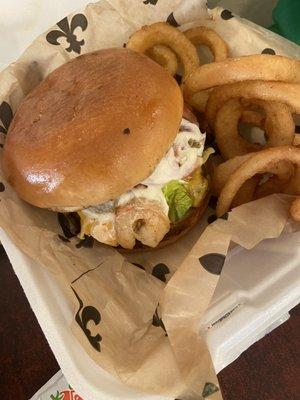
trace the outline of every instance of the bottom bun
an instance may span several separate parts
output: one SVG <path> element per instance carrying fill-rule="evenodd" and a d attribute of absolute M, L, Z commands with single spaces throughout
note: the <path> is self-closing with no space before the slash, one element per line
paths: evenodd
<path fill-rule="evenodd" d="M 151 251 L 165 247 L 175 242 L 193 228 L 197 223 L 203 215 L 208 205 L 209 199 L 211 194 L 209 191 L 198 207 L 191 208 L 184 219 L 177 223 L 172 223 L 169 231 L 158 245 L 154 248 L 145 245 L 140 242 L 136 242 L 136 246 L 132 249 L 125 249 L 120 246 L 119 245 L 116 249 L 122 253 L 134 252 Z"/>

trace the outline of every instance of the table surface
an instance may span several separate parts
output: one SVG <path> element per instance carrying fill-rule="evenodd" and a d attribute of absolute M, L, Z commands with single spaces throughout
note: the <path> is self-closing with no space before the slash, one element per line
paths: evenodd
<path fill-rule="evenodd" d="M 1 399 L 22 400 L 27 400 L 58 371 L 59 367 L 35 317 L 2 246 L 0 246 L 0 383 Z M 218 374 L 224 400 L 294 400 L 299 399 L 300 387 L 300 305 L 292 310 L 290 319 L 258 342 L 253 345 L 234 362 Z"/>

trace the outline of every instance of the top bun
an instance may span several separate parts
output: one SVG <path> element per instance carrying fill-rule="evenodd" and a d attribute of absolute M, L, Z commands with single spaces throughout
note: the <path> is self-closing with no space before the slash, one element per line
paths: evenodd
<path fill-rule="evenodd" d="M 4 149 L 3 169 L 7 179 L 21 198 L 36 206 L 58 210 L 79 209 L 102 203 L 119 196 L 149 176 L 170 147 L 179 129 L 183 111 L 183 101 L 180 89 L 175 80 L 160 66 L 145 56 L 126 49 L 113 48 L 90 53 L 76 58 L 56 69 L 27 96 L 20 106 L 9 129 Z"/>

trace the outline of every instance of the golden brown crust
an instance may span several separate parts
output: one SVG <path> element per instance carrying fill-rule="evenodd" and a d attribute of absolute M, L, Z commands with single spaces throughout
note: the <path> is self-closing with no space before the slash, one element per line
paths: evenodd
<path fill-rule="evenodd" d="M 116 248 L 122 253 L 135 252 L 141 252 L 146 251 L 160 249 L 174 243 L 180 238 L 190 231 L 198 222 L 201 218 L 207 208 L 209 200 L 211 194 L 209 191 L 208 193 L 201 203 L 197 208 L 193 207 L 189 212 L 187 216 L 181 221 L 172 225 L 169 231 L 158 245 L 157 247 L 151 248 L 138 242 L 134 248 L 130 250 L 120 247 Z"/>
<path fill-rule="evenodd" d="M 157 164 L 171 145 L 178 131 L 182 116 L 183 102 L 180 90 L 175 80 L 161 67 L 147 57 L 126 49 L 113 48 L 99 51 L 78 57 L 60 67 L 52 73 L 28 95 L 21 105 L 10 127 L 4 150 L 3 168 L 8 181 L 22 198 L 30 203 L 40 207 L 62 209 L 68 207 L 76 207 L 81 208 L 102 203 L 119 196 L 150 175 Z"/>

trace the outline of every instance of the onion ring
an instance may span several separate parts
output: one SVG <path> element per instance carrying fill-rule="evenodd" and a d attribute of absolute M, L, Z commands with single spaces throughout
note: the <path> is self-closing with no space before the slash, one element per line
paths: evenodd
<path fill-rule="evenodd" d="M 242 116 L 241 121 L 263 129 L 264 129 L 264 126 L 266 114 L 264 109 L 262 105 L 263 101 L 257 100 L 249 100 L 241 98 L 240 102 L 244 109 Z"/>
<path fill-rule="evenodd" d="M 258 112 L 253 110 L 249 110 L 247 109 L 242 111 L 241 120 L 242 122 L 264 129 L 265 117 L 265 116 Z"/>
<path fill-rule="evenodd" d="M 194 46 L 205 45 L 209 48 L 213 55 L 214 61 L 216 62 L 225 60 L 228 56 L 228 48 L 226 43 L 215 31 L 207 27 L 201 26 L 199 27 L 191 28 L 184 32 L 187 38 L 192 42 Z M 189 102 L 194 108 L 200 112 L 204 112 L 209 95 L 211 90 L 197 92 L 189 101 Z"/>
<path fill-rule="evenodd" d="M 267 138 L 267 143 L 266 147 L 272 147 L 288 145 L 292 145 L 294 141 L 295 133 L 295 125 L 290 108 L 286 104 L 282 103 L 274 102 L 264 102 L 264 108 L 266 112 L 265 126 L 265 130 Z"/>
<path fill-rule="evenodd" d="M 265 54 L 245 56 L 238 58 L 231 58 L 218 62 L 202 65 L 189 76 L 185 83 L 185 94 L 188 100 L 194 93 L 214 87 L 236 82 L 254 80 L 287 82 L 300 83 L 300 61 L 281 56 L 277 56 Z"/>
<path fill-rule="evenodd" d="M 209 48 L 212 53 L 214 57 L 214 61 L 217 62 L 225 60 L 228 56 L 228 48 L 226 43 L 215 31 L 210 28 L 203 26 L 192 28 L 184 32 L 185 36 L 192 42 L 194 46 L 205 45 Z"/>
<path fill-rule="evenodd" d="M 300 144 L 300 135 L 299 133 L 295 133 L 294 141 L 293 145 L 295 146 L 299 146 Z"/>
<path fill-rule="evenodd" d="M 297 195 L 299 194 L 300 196 L 300 167 L 298 164 L 294 170 L 293 178 L 285 185 L 282 191 L 282 192 L 286 194 Z M 293 148 L 298 149 L 296 150 L 300 151 L 300 148 L 296 147 Z"/>
<path fill-rule="evenodd" d="M 261 176 L 255 176 L 245 182 L 238 191 L 232 202 L 232 207 L 237 207 L 237 206 L 248 202 L 255 198 L 260 198 L 280 191 L 283 192 L 283 188 L 291 178 L 294 171 L 292 163 L 283 161 L 280 161 L 269 169 L 270 173 L 277 176 L 269 178 L 266 182 L 261 185 L 258 185 L 261 179 Z M 219 196 L 222 190 L 229 178 L 239 167 L 242 164 L 251 157 L 253 153 L 249 153 L 241 156 L 237 156 L 218 165 L 215 169 L 213 177 L 212 186 L 213 194 Z"/>
<path fill-rule="evenodd" d="M 237 156 L 224 162 L 220 164 L 216 167 L 213 175 L 212 184 L 212 190 L 214 195 L 219 196 L 222 190 L 229 178 L 232 174 L 240 165 L 251 157 L 251 154 L 246 154 L 241 156 Z"/>
<path fill-rule="evenodd" d="M 282 193 L 286 192 L 288 186 L 295 173 L 295 169 L 292 163 L 288 161 L 280 161 L 271 168 L 270 171 L 274 176 L 270 177 L 267 181 L 257 186 L 254 195 L 255 199 L 261 198 L 275 193 Z M 292 181 L 294 183 L 294 178 Z"/>
<path fill-rule="evenodd" d="M 159 22 L 148 26 L 143 27 L 132 35 L 127 43 L 126 48 L 133 50 L 140 53 L 144 53 L 154 46 L 159 44 L 167 46 L 176 53 L 182 64 L 184 69 L 184 79 L 192 73 L 199 65 L 199 58 L 195 47 L 186 37 L 182 32 L 171 26 L 167 23 Z"/>
<path fill-rule="evenodd" d="M 281 147 L 271 148 L 254 153 L 233 172 L 225 184 L 219 196 L 217 207 L 217 216 L 221 216 L 229 210 L 235 196 L 242 185 L 249 179 L 256 175 L 268 172 L 272 172 L 273 167 L 280 161 L 289 161 L 296 165 L 297 169 L 300 170 L 300 149 L 292 146 L 279 146 Z M 292 194 L 300 194 L 300 180 L 293 176 L 292 182 L 294 193 Z"/>
<path fill-rule="evenodd" d="M 266 182 L 259 186 L 258 185 L 261 179 L 261 176 L 255 176 L 247 181 L 243 184 L 234 198 L 232 205 L 234 207 L 252 200 L 253 198 L 260 198 L 279 191 L 283 191 L 283 184 L 285 187 L 287 183 L 293 175 L 294 171 L 293 164 L 285 161 L 281 161 L 269 168 L 269 172 L 276 176 L 269 178 Z M 249 153 L 241 156 L 237 156 L 218 165 L 215 169 L 213 177 L 212 186 L 213 194 L 219 196 L 222 190 L 229 178 L 239 167 L 242 164 L 251 157 L 253 153 Z"/>
<path fill-rule="evenodd" d="M 212 183 L 212 191 L 215 196 L 219 196 L 223 188 L 230 177 L 237 169 L 255 153 L 249 153 L 241 156 L 237 156 L 220 164 L 215 168 Z M 274 165 L 270 166 L 268 172 L 274 175 L 279 178 L 281 182 L 288 182 L 294 173 L 293 164 L 288 161 L 280 161 Z M 270 178 L 266 183 L 270 181 L 270 180 L 274 178 Z M 262 186 L 266 184 L 260 185 Z"/>
<path fill-rule="evenodd" d="M 249 202 L 252 201 L 255 191 L 260 179 L 260 177 L 256 176 L 255 176 L 245 182 L 238 191 L 234 198 L 232 202 L 232 206 L 233 208 Z"/>
<path fill-rule="evenodd" d="M 266 115 L 264 126 L 267 138 L 267 142 L 265 146 L 257 144 L 251 143 L 239 135 L 238 126 L 239 122 L 242 118 L 243 112 L 244 111 L 239 99 L 230 99 L 218 111 L 215 121 L 215 129 L 216 141 L 222 155 L 226 159 L 260 150 L 266 147 L 272 147 L 276 146 L 289 145 L 293 144 L 295 132 L 295 124 L 290 111 L 289 107 L 284 104 L 275 102 L 266 102 L 260 101 L 258 104 L 264 108 Z M 245 115 L 253 117 L 253 112 Z"/>
<path fill-rule="evenodd" d="M 208 100 L 206 108 L 206 115 L 209 123 L 213 127 L 216 114 L 220 107 L 227 101 L 232 98 L 241 98 L 262 100 L 269 101 L 274 101 L 284 103 L 290 107 L 292 113 L 300 114 L 300 85 L 297 84 L 278 82 L 248 81 L 246 82 L 240 82 L 215 88 L 212 92 Z"/>
<path fill-rule="evenodd" d="M 245 161 L 251 156 L 251 154 L 247 154 L 242 156 L 238 156 L 218 165 L 215 169 L 213 177 L 212 186 L 213 193 L 215 196 L 219 196 L 225 184 L 232 173 Z M 259 182 L 259 177 L 253 177 L 243 184 L 237 193 L 233 201 L 233 207 L 246 203 L 252 200 L 255 190 Z"/>
<path fill-rule="evenodd" d="M 238 156 L 260 150 L 259 144 L 250 143 L 240 135 L 238 131 L 238 125 L 243 113 L 243 108 L 240 103 L 239 99 L 231 99 L 223 105 L 219 110 L 216 117 L 214 127 L 217 145 L 224 159 L 229 159 Z"/>
<path fill-rule="evenodd" d="M 293 202 L 290 208 L 290 214 L 292 218 L 296 221 L 300 222 L 300 196 L 293 201 Z"/>
<path fill-rule="evenodd" d="M 178 62 L 177 58 L 175 54 L 172 50 L 165 46 L 160 45 L 156 45 L 148 50 L 147 54 L 151 59 L 159 64 L 165 68 L 172 76 L 176 74 L 178 67 Z"/>
<path fill-rule="evenodd" d="M 256 187 L 253 198 L 255 199 L 259 199 L 275 193 L 284 193 L 289 180 L 292 178 L 294 169 L 293 166 L 290 170 L 289 174 L 283 179 L 277 176 L 273 176 L 264 183 Z"/>
<path fill-rule="evenodd" d="M 192 28 L 184 32 L 184 34 L 191 42 L 195 46 L 200 45 L 204 45 L 208 46 L 212 53 L 214 57 L 214 61 L 222 61 L 228 57 L 228 50 L 227 45 L 219 35 L 213 30 L 207 27 L 198 27 Z M 176 56 L 170 48 L 163 45 L 155 45 L 146 52 L 153 60 L 161 65 L 170 72 L 171 75 L 175 75 L 177 71 L 178 67 L 178 61 Z"/>
<path fill-rule="evenodd" d="M 209 98 L 211 91 L 211 89 L 209 89 L 194 94 L 188 101 L 190 105 L 200 112 L 205 112 L 207 102 Z"/>

